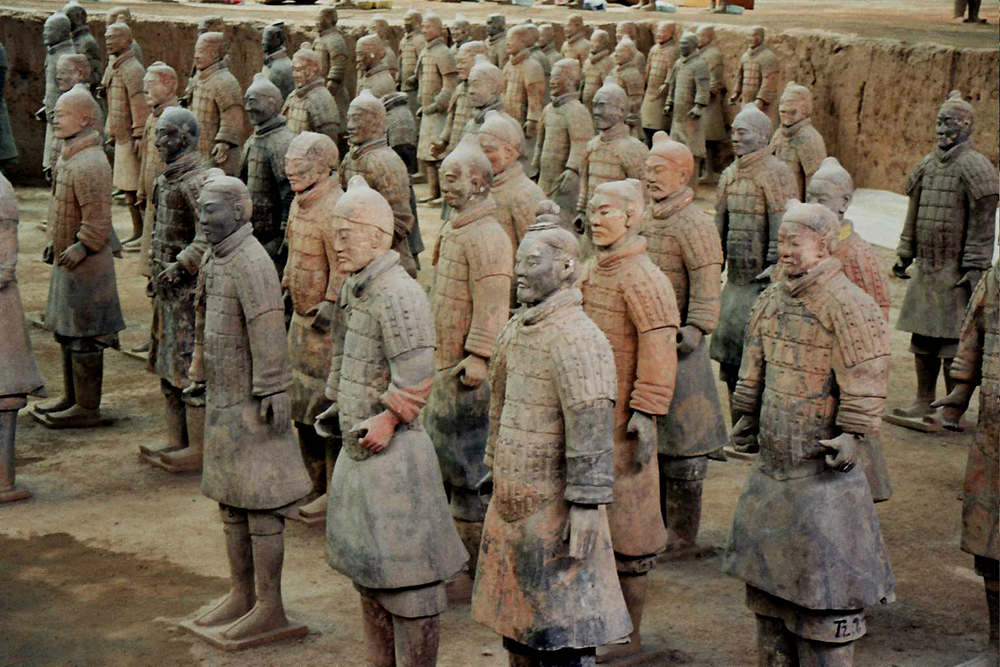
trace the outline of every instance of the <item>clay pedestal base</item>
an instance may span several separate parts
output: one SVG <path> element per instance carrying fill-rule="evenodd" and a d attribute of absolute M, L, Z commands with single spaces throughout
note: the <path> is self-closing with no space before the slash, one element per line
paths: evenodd
<path fill-rule="evenodd" d="M 606 667 L 663 667 L 674 663 L 677 657 L 673 652 L 667 651 L 651 650 L 628 656 L 607 659 L 598 663 Z"/>
<path fill-rule="evenodd" d="M 13 502 L 30 498 L 32 493 L 26 489 L 16 487 L 5 491 L 0 491 L 0 503 Z"/>
<path fill-rule="evenodd" d="M 753 461 L 757 460 L 758 454 L 757 452 L 750 453 L 748 452 L 741 452 L 736 450 L 731 446 L 725 446 L 723 449 L 727 459 L 733 459 L 749 461 Z"/>
<path fill-rule="evenodd" d="M 144 362 L 148 362 L 149 358 L 149 354 L 148 350 L 144 351 L 137 351 L 133 349 L 123 349 L 119 351 L 121 351 L 124 355 L 137 360 Z"/>
<path fill-rule="evenodd" d="M 289 619 L 289 624 L 283 627 L 257 635 L 237 640 L 223 638 L 222 633 L 229 628 L 231 624 L 208 627 L 197 626 L 193 619 L 177 624 L 184 630 L 198 637 L 214 647 L 229 651 L 238 651 L 269 643 L 304 637 L 308 633 L 308 629 L 305 625 L 297 623 Z"/>
<path fill-rule="evenodd" d="M 661 563 L 695 560 L 704 558 L 713 557 L 718 553 L 719 549 L 713 546 L 696 544 L 685 548 L 674 550 L 668 550 L 658 555 L 657 561 Z"/>
<path fill-rule="evenodd" d="M 49 413 L 43 413 L 37 412 L 33 407 L 27 411 L 31 416 L 43 425 L 51 429 L 66 429 L 89 428 L 110 426 L 115 422 L 114 418 L 102 414 L 95 418 L 84 421 L 68 422 L 57 422 L 50 419 Z"/>
<path fill-rule="evenodd" d="M 883 416 L 883 422 L 909 429 L 929 433 L 935 433 L 943 430 L 938 420 L 937 414 L 916 418 L 899 416 L 889 412 Z"/>

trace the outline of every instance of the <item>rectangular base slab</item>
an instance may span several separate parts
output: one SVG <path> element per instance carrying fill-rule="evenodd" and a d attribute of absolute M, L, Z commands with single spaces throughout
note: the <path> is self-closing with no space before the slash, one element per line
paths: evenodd
<path fill-rule="evenodd" d="M 955 666 L 958 667 L 993 667 L 997 664 L 995 660 L 991 660 L 988 655 L 982 655 Z"/>
<path fill-rule="evenodd" d="M 716 556 L 721 549 L 710 545 L 695 545 L 686 549 L 674 551 L 667 551 L 660 553 L 657 557 L 657 562 L 663 563 L 689 561 L 712 557 Z"/>
<path fill-rule="evenodd" d="M 146 460 L 152 464 L 168 472 L 175 474 L 187 472 L 200 472 L 202 468 L 201 464 L 191 467 L 181 467 L 168 464 L 163 458 L 147 458 Z"/>
<path fill-rule="evenodd" d="M 936 418 L 929 420 L 925 418 L 911 418 L 894 415 L 890 412 L 883 415 L 883 422 L 909 429 L 929 433 L 935 433 L 943 430 Z"/>
<path fill-rule="evenodd" d="M 93 428 L 110 426 L 115 422 L 114 418 L 103 415 L 94 422 L 84 425 L 68 424 L 52 421 L 49 417 L 48 413 L 39 413 L 32 408 L 27 411 L 32 417 L 48 428 L 56 430 L 61 429 L 72 429 Z"/>
<path fill-rule="evenodd" d="M 605 667 L 664 667 L 675 663 L 677 655 L 669 651 L 661 651 L 653 650 L 630 656 L 610 660 L 606 662 L 597 663 Z"/>
<path fill-rule="evenodd" d="M 0 503 L 14 502 L 27 499 L 31 497 L 31 492 L 26 489 L 16 487 L 6 491 L 0 491 Z"/>
<path fill-rule="evenodd" d="M 131 358 L 144 362 L 148 362 L 149 358 L 149 352 L 138 352 L 128 349 L 121 349 L 121 353 Z"/>
<path fill-rule="evenodd" d="M 297 623 L 290 619 L 288 625 L 272 631 L 239 640 L 230 640 L 223 637 L 221 633 L 232 625 L 226 624 L 210 627 L 203 627 L 196 625 L 193 619 L 178 624 L 181 628 L 217 648 L 228 651 L 238 651 L 269 643 L 304 637 L 308 632 L 307 626 Z"/>
<path fill-rule="evenodd" d="M 748 453 L 736 451 L 732 446 L 725 446 L 723 449 L 727 459 L 732 459 L 748 461 L 755 461 L 758 457 L 758 453 Z"/>

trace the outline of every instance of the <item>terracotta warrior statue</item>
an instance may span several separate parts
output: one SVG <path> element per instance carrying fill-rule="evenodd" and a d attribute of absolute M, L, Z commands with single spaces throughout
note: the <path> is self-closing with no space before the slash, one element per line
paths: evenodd
<path fill-rule="evenodd" d="M 494 490 L 487 514 L 472 610 L 473 618 L 501 635 L 513 667 L 529 667 L 539 665 L 594 667 L 595 648 L 623 638 L 633 629 L 617 579 L 607 509 L 614 500 L 614 403 L 618 398 L 613 351 L 605 336 L 581 309 L 581 293 L 574 286 L 580 271 L 576 236 L 562 227 L 551 201 L 540 206 L 548 213 L 529 228 L 517 251 L 517 299 L 527 306 L 504 327 L 490 369 L 490 431 L 485 462 L 491 473 L 484 486 Z M 525 433 L 532 433 L 530 445 L 525 447 Z M 547 425 L 543 433 L 537 430 L 539 422 Z"/>
<path fill-rule="evenodd" d="M 541 65 L 531 57 L 529 46 L 529 29 L 526 24 L 520 24 L 512 29 L 508 34 L 506 42 L 509 58 L 503 68 L 503 93 L 502 97 L 505 111 L 521 125 L 525 138 L 525 142 L 521 152 L 525 162 L 529 162 L 534 150 L 537 127 L 545 102 L 546 81 Z"/>
<path fill-rule="evenodd" d="M 34 117 L 47 123 L 43 156 L 43 172 L 47 180 L 51 181 L 53 176 L 52 172 L 55 165 L 53 154 L 56 138 L 53 126 L 55 105 L 60 95 L 60 90 L 56 76 L 57 62 L 62 55 L 76 52 L 72 37 L 71 22 L 63 13 L 55 12 L 46 19 L 43 29 L 43 41 L 47 50 L 44 64 L 45 80 L 45 93 L 42 107 L 34 113 Z"/>
<path fill-rule="evenodd" d="M 507 28 L 505 15 L 500 13 L 488 14 L 486 26 L 487 37 L 486 41 L 488 49 L 489 59 L 493 64 L 500 68 L 504 67 L 509 54 L 506 43 L 507 39 Z"/>
<path fill-rule="evenodd" d="M 80 53 L 66 53 L 59 57 L 56 66 L 56 79 L 61 94 L 67 92 L 76 85 L 81 84 L 90 91 L 90 69 L 86 56 Z M 100 104 L 96 104 L 95 109 L 93 128 L 103 135 L 105 128 L 105 115 L 101 109 Z M 57 163 L 62 151 L 63 140 L 57 139 L 53 142 L 51 156 L 53 166 Z"/>
<path fill-rule="evenodd" d="M 47 397 L 47 393 L 34 356 L 18 287 L 16 272 L 18 257 L 18 204 L 14 189 L 6 178 L 0 173 L 0 318 L 4 323 L 3 339 L 0 348 L 0 503 L 26 499 L 31 495 L 28 490 L 15 485 L 15 441 L 18 411 L 27 405 L 27 396 Z"/>
<path fill-rule="evenodd" d="M 447 604 L 444 581 L 461 569 L 468 556 L 452 522 L 433 445 L 417 420 L 430 392 L 434 370 L 435 343 L 431 312 L 423 289 L 400 265 L 398 256 L 392 249 L 395 226 L 393 210 L 379 193 L 367 187 L 362 176 L 355 176 L 333 210 L 334 248 L 342 270 L 349 274 L 340 293 L 341 312 L 334 331 L 334 345 L 326 396 L 333 405 L 317 417 L 317 430 L 324 435 L 337 419 L 343 434 L 343 448 L 330 483 L 330 499 L 327 520 L 327 553 L 330 566 L 350 578 L 360 594 L 367 657 L 370 664 L 427 667 L 436 665 L 441 615 Z"/>
<path fill-rule="evenodd" d="M 719 236 L 712 219 L 694 204 L 694 193 L 688 184 L 695 167 L 694 158 L 686 146 L 670 139 L 662 130 L 654 135 L 653 146 L 646 161 L 646 182 L 651 204 L 646 210 L 640 233 L 647 241 L 649 258 L 670 280 L 678 308 L 681 325 L 677 338 L 678 367 L 670 411 L 657 421 L 661 506 L 668 534 L 667 550 L 675 559 L 696 556 L 712 551 L 696 545 L 700 525 L 702 489 L 710 458 L 725 460 L 720 451 L 729 441 L 708 354 L 707 336 L 714 332 L 718 324 L 723 256 Z"/>
<path fill-rule="evenodd" d="M 379 14 L 375 14 L 370 20 L 368 26 L 371 32 L 367 34 L 373 34 L 381 40 L 386 53 L 385 58 L 385 62 L 395 82 L 399 76 L 399 64 L 397 56 L 395 52 L 390 45 L 392 36 L 390 27 L 386 19 Z"/>
<path fill-rule="evenodd" d="M 102 58 L 98 42 L 89 29 L 87 10 L 74 0 L 64 5 L 60 11 L 69 18 L 71 25 L 72 39 L 76 53 L 84 55 L 89 65 L 88 79 L 82 82 L 88 86 L 93 94 L 96 90 L 101 80 L 102 64 Z"/>
<path fill-rule="evenodd" d="M 759 442 L 760 457 L 739 500 L 722 571 L 746 583 L 746 604 L 756 617 L 758 662 L 762 665 L 820 665 L 852 667 L 855 641 L 866 635 L 865 606 L 893 601 L 895 584 L 865 474 L 857 462 L 866 439 L 879 432 L 887 388 L 890 347 L 887 329 L 875 302 L 848 280 L 831 254 L 840 233 L 836 216 L 823 205 L 802 203 L 790 201 L 779 232 L 780 275 L 755 303 L 747 321 L 746 342 L 733 403 L 739 418 L 732 431 L 734 440 Z"/>
<path fill-rule="evenodd" d="M 399 42 L 400 89 L 407 94 L 410 111 L 415 115 L 419 107 L 417 82 L 414 78 L 418 59 L 426 44 L 422 31 L 423 16 L 419 11 L 413 8 L 409 8 L 404 15 L 404 33 Z"/>
<path fill-rule="evenodd" d="M 539 28 L 539 36 L 537 46 L 541 54 L 548 60 L 550 71 L 560 59 L 565 57 L 556 47 L 554 42 L 555 36 L 555 29 L 552 23 L 543 23 Z M 582 65 L 578 60 L 578 65 Z"/>
<path fill-rule="evenodd" d="M 660 510 L 660 496 L 656 457 L 658 420 L 669 412 L 677 367 L 677 333 L 681 322 L 670 280 L 654 265 L 646 251 L 647 241 L 638 237 L 645 205 L 642 185 L 635 178 L 603 183 L 596 188 L 587 208 L 596 256 L 585 265 L 580 283 L 584 310 L 610 341 L 617 371 L 617 393 L 613 414 L 614 464 L 614 503 L 608 506 L 610 533 L 619 580 L 633 628 L 627 645 L 599 648 L 601 662 L 642 652 L 640 629 L 647 588 L 647 577 L 668 540 Z"/>
<path fill-rule="evenodd" d="M 446 122 L 437 140 L 431 147 L 432 153 L 437 157 L 443 159 L 449 155 L 458 145 L 465 133 L 466 126 L 473 113 L 473 107 L 469 93 L 468 80 L 477 55 L 485 56 L 487 52 L 485 43 L 481 41 L 466 41 L 457 51 L 455 59 L 459 80 L 448 106 Z"/>
<path fill-rule="evenodd" d="M 344 37 L 338 25 L 338 12 L 335 7 L 322 6 L 319 11 L 316 27 L 319 34 L 311 46 L 318 59 L 318 76 L 333 97 L 337 110 L 346 110 L 350 100 L 348 85 L 345 79 L 349 60 L 349 52 Z M 325 133 L 320 130 L 312 129 L 310 131 Z M 303 84 L 296 83 L 296 88 L 300 88 Z M 339 113 L 335 115 L 339 118 Z"/>
<path fill-rule="evenodd" d="M 0 43 L 0 170 L 5 168 L 17 162 L 18 154 L 11 127 L 6 101 L 6 83 L 9 70 L 7 53 L 2 43 Z"/>
<path fill-rule="evenodd" d="M 654 43 L 649 52 L 646 74 L 646 87 L 641 108 L 641 124 L 644 131 L 646 143 L 651 145 L 653 133 L 662 130 L 666 131 L 670 129 L 669 120 L 664 108 L 667 100 L 668 88 L 667 82 L 679 55 L 678 41 L 676 37 L 677 25 L 675 21 L 659 21 L 653 30 Z"/>
<path fill-rule="evenodd" d="M 385 61 L 386 52 L 382 40 L 376 35 L 365 35 L 356 42 L 356 56 L 362 70 L 362 77 L 358 80 L 357 87 L 358 91 L 369 90 L 374 96 L 379 98 L 395 92 L 396 84 Z"/>
<path fill-rule="evenodd" d="M 205 401 L 200 392 L 184 392 L 193 384 L 188 374 L 194 352 L 195 324 L 195 291 L 203 257 L 208 247 L 198 217 L 198 201 L 206 176 L 197 148 L 199 129 L 192 112 L 175 106 L 161 113 L 156 128 L 156 147 L 164 164 L 163 172 L 154 181 L 152 200 L 155 216 L 149 253 L 151 276 L 147 290 L 153 295 L 153 320 L 148 370 L 160 378 L 161 391 L 166 399 L 167 442 L 160 449 L 140 445 L 140 453 L 146 460 L 171 472 L 181 472 L 201 469 L 205 420 Z"/>
<path fill-rule="evenodd" d="M 196 33 L 198 38 L 209 32 L 225 33 L 226 25 L 224 18 L 218 15 L 210 15 L 199 19 Z M 197 64 L 192 64 L 192 68 L 188 78 L 182 100 L 182 105 L 190 109 L 193 96 L 194 89 L 197 79 L 198 69 Z M 222 59 L 226 61 L 228 67 L 229 56 L 227 55 Z"/>
<path fill-rule="evenodd" d="M 542 68 L 545 80 L 544 99 L 544 104 L 549 104 L 549 98 L 548 83 L 551 72 L 552 64 L 549 59 L 542 51 L 539 45 L 540 35 L 540 31 L 539 27 L 529 20 L 523 24 L 528 30 L 526 34 L 529 46 L 528 50 L 531 58 L 537 61 Z"/>
<path fill-rule="evenodd" d="M 447 109 L 454 89 L 459 81 L 454 57 L 444 42 L 442 21 L 436 14 L 427 14 L 422 24 L 422 31 L 427 44 L 419 57 L 416 69 L 420 107 L 417 113 L 420 117 L 419 140 L 417 157 L 426 164 L 429 190 L 429 195 L 424 201 L 436 201 L 440 196 L 438 173 L 439 162 L 432 152 L 432 144 L 438 140 L 447 118 Z"/>
<path fill-rule="evenodd" d="M 211 247 L 198 279 L 195 355 L 188 377 L 206 388 L 205 453 L 201 493 L 219 504 L 231 574 L 229 595 L 186 627 L 197 634 L 234 648 L 306 635 L 307 628 L 286 618 L 281 593 L 281 576 L 284 557 L 284 513 L 289 505 L 306 495 L 312 487 L 290 430 L 290 395 L 292 372 L 285 344 L 284 311 L 278 277 L 268 254 L 252 234 L 250 193 L 242 181 L 212 169 L 198 197 L 199 218 Z"/>
<path fill-rule="evenodd" d="M 450 49 L 456 57 L 461 46 L 470 40 L 470 26 L 469 21 L 459 14 L 454 19 L 449 27 L 449 35 L 451 43 Z"/>
<path fill-rule="evenodd" d="M 292 62 L 288 55 L 286 48 L 286 36 L 284 23 L 279 21 L 267 25 L 262 32 L 261 49 L 264 55 L 264 64 L 261 71 L 279 90 L 283 100 L 288 97 L 294 89 L 295 85 L 292 73 Z"/>
<path fill-rule="evenodd" d="M 750 44 L 747 51 L 742 55 L 736 81 L 736 88 L 729 100 L 730 104 L 738 104 L 742 107 L 748 104 L 754 104 L 771 119 L 772 129 L 778 125 L 777 105 L 775 103 L 777 97 L 780 73 L 780 64 L 776 56 L 765 43 L 765 29 L 761 26 L 752 26 Z"/>
<path fill-rule="evenodd" d="M 941 107 L 936 120 L 937 149 L 925 157 L 915 169 L 907 183 L 909 207 L 896 252 L 899 257 L 892 271 L 899 278 L 910 278 L 905 269 L 916 263 L 916 274 L 909 283 L 896 328 L 912 334 L 910 349 L 916 359 L 917 397 L 910 407 L 893 409 L 893 422 L 905 426 L 917 425 L 933 417 L 935 411 L 929 404 L 934 400 L 938 374 L 943 361 L 947 390 L 951 391 L 953 386 L 949 371 L 956 353 L 962 318 L 972 292 L 990 264 L 994 243 L 998 190 L 997 170 L 987 158 L 973 148 L 971 139 L 975 118 L 973 107 L 955 90 Z"/>
<path fill-rule="evenodd" d="M 565 39 L 561 48 L 561 57 L 577 59 L 582 67 L 584 66 L 587 60 L 591 55 L 592 51 L 592 46 L 586 35 L 586 27 L 581 16 L 577 15 L 571 15 L 565 26 Z"/>
<path fill-rule="evenodd" d="M 714 28 L 709 25 L 701 25 L 697 30 L 699 56 L 708 67 L 710 78 L 710 93 L 709 100 L 701 116 L 706 146 L 706 163 L 711 169 L 710 174 L 714 174 L 722 148 L 722 144 L 730 140 L 730 135 L 727 129 L 723 107 L 725 97 L 724 60 L 723 55 L 713 43 L 715 36 Z M 707 175 L 700 180 L 710 182 L 711 178 Z"/>
<path fill-rule="evenodd" d="M 84 85 L 79 85 L 59 97 L 52 116 L 55 137 L 64 140 L 61 157 L 54 171 L 55 181 L 48 219 L 51 227 L 42 260 L 53 265 L 48 301 L 44 320 L 62 349 L 64 393 L 60 399 L 33 405 L 32 414 L 48 428 L 83 428 L 107 424 L 100 412 L 104 348 L 118 346 L 118 332 L 126 328 L 119 303 L 111 245 L 111 169 L 103 152 L 101 135 L 92 128 L 96 104 Z"/>
<path fill-rule="evenodd" d="M 336 142 L 345 129 L 341 113 L 347 107 L 340 107 L 328 89 L 323 86 L 321 63 L 321 57 L 306 44 L 293 55 L 293 76 L 295 83 L 295 89 L 285 100 L 281 113 L 288 119 L 288 129 L 296 134 L 306 131 L 324 134 Z"/>
<path fill-rule="evenodd" d="M 629 108 L 626 117 L 626 124 L 637 139 L 643 140 L 644 136 L 641 130 L 641 111 L 642 101 L 645 94 L 645 74 L 638 69 L 636 56 L 639 52 L 631 38 L 625 37 L 618 42 L 613 55 L 615 67 L 611 74 L 616 83 L 625 91 L 629 101 Z"/>
<path fill-rule="evenodd" d="M 193 87 L 191 108 L 197 119 L 200 133 L 198 149 L 206 167 L 218 166 L 228 175 L 238 174 L 243 132 L 242 89 L 229 69 L 225 51 L 225 40 L 222 32 L 209 32 L 201 35 L 196 42 L 194 61 L 198 72 Z"/>
<path fill-rule="evenodd" d="M 317 434 L 313 421 L 330 405 L 324 393 L 332 355 L 331 325 L 339 315 L 338 303 L 344 275 L 334 249 L 334 236 L 330 216 L 337 201 L 343 193 L 336 172 L 339 165 L 339 157 L 335 143 L 325 135 L 305 131 L 295 137 L 284 156 L 285 168 L 295 196 L 287 226 L 288 261 L 282 279 L 282 287 L 291 299 L 293 310 L 287 338 L 290 362 L 292 367 L 291 414 L 298 436 L 299 446 L 312 478 L 313 491 L 319 497 L 299 509 L 300 516 L 309 523 L 325 521 L 328 501 L 327 488 L 340 448 L 340 434 L 336 430 L 328 439 Z"/>
<path fill-rule="evenodd" d="M 131 11 L 128 7 L 122 6 L 117 6 L 108 11 L 106 22 L 107 26 L 114 23 L 123 23 L 130 26 L 133 20 Z M 142 64 L 145 60 L 143 50 L 136 40 L 133 39 L 130 44 L 130 49 L 136 59 Z M 107 82 L 103 80 L 102 85 L 103 89 L 107 87 Z M 108 65 L 110 65 L 111 56 L 109 59 Z"/>
<path fill-rule="evenodd" d="M 771 131 L 771 122 L 757 106 L 748 103 L 734 119 L 732 127 L 732 144 L 736 159 L 722 174 L 717 190 L 715 222 L 722 242 L 728 277 L 722 293 L 719 323 L 710 343 L 710 356 L 720 364 L 720 378 L 727 384 L 732 412 L 732 393 L 735 389 L 743 351 L 744 332 L 749 314 L 754 302 L 767 285 L 778 261 L 777 238 L 786 202 L 795 197 L 795 180 L 786 164 L 771 154 L 768 144 Z"/>
<path fill-rule="evenodd" d="M 610 76 L 615 65 L 613 58 L 610 56 L 612 48 L 610 35 L 605 30 L 595 29 L 592 34 L 589 44 L 590 50 L 589 55 L 583 64 L 582 73 L 583 78 L 582 101 L 588 110 L 593 112 L 593 103 L 596 93 Z"/>
<path fill-rule="evenodd" d="M 566 229 L 572 230 L 574 208 L 579 197 L 581 164 L 587 144 L 595 135 L 593 119 L 578 97 L 581 69 L 577 59 L 563 58 L 553 67 L 549 82 L 551 102 L 544 110 L 540 121 L 538 140 L 532 162 L 539 174 L 538 184 L 544 194 L 559 206 L 561 218 Z"/>
<path fill-rule="evenodd" d="M 340 164 L 340 179 L 342 187 L 346 186 L 354 175 L 361 175 L 390 204 L 395 222 L 392 248 L 398 255 L 398 262 L 412 277 L 416 278 L 416 266 L 408 245 L 407 239 L 415 224 L 414 210 L 411 205 L 409 174 L 401 158 L 388 146 L 386 136 L 386 113 L 383 104 L 367 91 L 362 91 L 351 103 L 347 116 L 347 131 L 351 149 Z"/>
<path fill-rule="evenodd" d="M 115 58 L 109 65 L 107 74 L 108 108 L 105 133 L 107 143 L 114 145 L 114 156 L 113 187 L 122 190 L 132 219 L 133 229 L 125 244 L 142 238 L 142 215 L 136 204 L 140 166 L 139 155 L 144 127 L 149 111 L 143 92 L 143 78 L 146 70 L 135 58 L 128 46 L 132 43 L 132 34 L 126 23 L 110 23 L 105 34 L 107 51 Z"/>
<path fill-rule="evenodd" d="M 513 253 L 510 240 L 495 216 L 497 206 L 491 197 L 492 168 L 475 135 L 466 135 L 457 149 L 442 162 L 441 172 L 443 195 L 453 212 L 441 232 L 434 252 L 436 270 L 430 293 L 431 307 L 435 328 L 435 373 L 431 393 L 423 413 L 423 425 L 434 444 L 445 484 L 450 488 L 451 513 L 469 556 L 469 575 L 475 576 L 486 508 L 476 487 L 487 471 L 483 463 L 489 426 L 489 392 L 486 374 L 499 332 L 507 320 L 513 269 Z"/>
<path fill-rule="evenodd" d="M 244 145 L 241 159 L 240 178 L 247 184 L 253 203 L 251 219 L 253 233 L 272 259 L 279 274 L 283 271 L 287 257 L 287 248 L 283 248 L 290 207 L 294 196 L 285 167 L 285 154 L 296 135 L 288 128 L 286 118 L 280 114 L 283 100 L 281 90 L 265 75 L 261 73 L 255 76 L 244 97 L 247 116 L 255 129 Z"/>
<path fill-rule="evenodd" d="M 980 386 L 980 408 L 977 434 L 969 452 L 963 489 L 962 536 L 961 549 L 973 555 L 975 571 L 984 579 L 990 627 L 987 653 L 982 662 L 969 662 L 970 667 L 978 664 L 984 667 L 997 662 L 1000 649 L 1000 549 L 996 527 L 1000 521 L 1000 472 L 1000 371 L 1000 263 L 995 263 L 979 282 L 971 298 L 962 327 L 957 352 L 950 370 L 953 388 L 949 395 L 932 405 L 942 408 L 942 422 L 946 428 L 958 428 L 959 421 L 967 408 L 976 385 Z"/>
<path fill-rule="evenodd" d="M 811 120 L 813 101 L 811 90 L 792 81 L 787 84 L 779 102 L 779 111 L 780 125 L 772 137 L 770 145 L 772 153 L 788 165 L 796 179 L 798 198 L 804 201 L 806 186 L 827 154 L 824 139 L 812 125 Z"/>
<path fill-rule="evenodd" d="M 635 60 L 636 66 L 643 78 L 643 85 L 645 85 L 645 79 L 647 68 L 647 60 L 645 55 L 638 48 L 638 24 L 633 21 L 628 20 L 617 22 L 615 36 L 618 45 L 626 38 L 630 39 L 636 47 Z"/>
<path fill-rule="evenodd" d="M 707 64 L 699 57 L 697 36 L 693 33 L 687 32 L 680 38 L 680 56 L 669 76 L 665 110 L 666 114 L 671 116 L 670 138 L 688 147 L 696 162 L 696 169 L 691 173 L 692 185 L 696 184 L 699 173 L 699 166 L 704 165 L 707 179 L 714 181 L 711 162 L 706 159 L 706 148 L 702 115 L 709 101 L 710 93 L 710 76 Z"/>

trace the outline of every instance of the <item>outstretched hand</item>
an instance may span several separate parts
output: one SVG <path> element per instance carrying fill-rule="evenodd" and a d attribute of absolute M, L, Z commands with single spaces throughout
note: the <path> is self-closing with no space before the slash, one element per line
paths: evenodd
<path fill-rule="evenodd" d="M 734 450 L 741 452 L 748 452 L 757 451 L 759 446 L 758 442 L 759 420 L 755 415 L 743 414 L 730 431 L 730 442 Z"/>
<path fill-rule="evenodd" d="M 317 415 L 314 421 L 314 428 L 321 437 L 330 438 L 334 436 L 335 429 L 339 419 L 339 409 L 338 404 L 334 403 Z"/>
<path fill-rule="evenodd" d="M 910 279 L 910 276 L 906 272 L 907 267 L 912 263 L 912 259 L 898 258 L 892 268 L 892 272 L 895 277 L 905 280 Z"/>

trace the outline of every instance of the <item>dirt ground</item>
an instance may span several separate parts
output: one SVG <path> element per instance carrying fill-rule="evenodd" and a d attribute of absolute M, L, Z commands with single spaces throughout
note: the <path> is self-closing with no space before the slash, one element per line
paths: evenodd
<path fill-rule="evenodd" d="M 215 504 L 200 495 L 198 474 L 175 476 L 141 463 L 136 454 L 139 443 L 155 444 L 164 437 L 158 381 L 136 360 L 114 351 L 106 353 L 104 409 L 118 421 L 103 431 L 47 431 L 22 412 L 17 449 L 18 480 L 35 494 L 30 500 L 0 507 L 0 665 L 7 667 L 85 666 L 144 667 L 153 665 L 270 667 L 276 665 L 361 667 L 365 661 L 357 595 L 348 580 L 325 565 L 323 531 L 289 522 L 283 595 L 290 614 L 311 628 L 304 640 L 230 655 L 179 632 L 173 625 L 227 590 L 228 569 Z M 970 435 L 924 435 L 886 425 L 882 433 L 894 487 L 893 499 L 879 506 L 884 537 L 896 573 L 898 602 L 869 611 L 869 635 L 859 642 L 856 663 L 860 667 L 949 667 L 976 655 L 988 632 L 982 583 L 972 570 L 972 558 L 959 550 L 961 485 Z M 653 574 L 644 626 L 646 644 L 672 651 L 663 665 L 719 667 L 753 665 L 754 620 L 743 604 L 743 584 L 720 574 L 718 557 L 659 567 Z M 44 309 L 50 268 L 40 261 L 48 191 L 21 188 L 19 288 L 29 317 Z M 498 667 L 507 663 L 497 636 L 470 620 L 468 607 L 459 605 L 444 614 L 439 666 L 444 667 Z M 723 547 L 750 462 L 712 463 L 706 485 L 702 541 Z M 133 254 L 115 263 L 128 329 L 122 335 L 123 348 L 143 342 L 151 316 Z M 905 334 L 894 332 L 890 406 L 908 402 L 915 388 Z M 50 334 L 32 327 L 34 350 L 53 395 L 60 391 L 59 351 Z M 441 222 L 435 210 L 421 208 L 421 227 L 431 248 Z M 126 209 L 114 207 L 118 235 L 125 237 L 130 227 Z M 892 320 L 896 318 L 905 285 L 894 280 Z M 698 203 L 710 209 L 712 192 L 701 192 Z M 420 279 L 426 284 L 429 274 L 426 264 Z M 883 251 L 887 271 L 891 253 Z"/>

